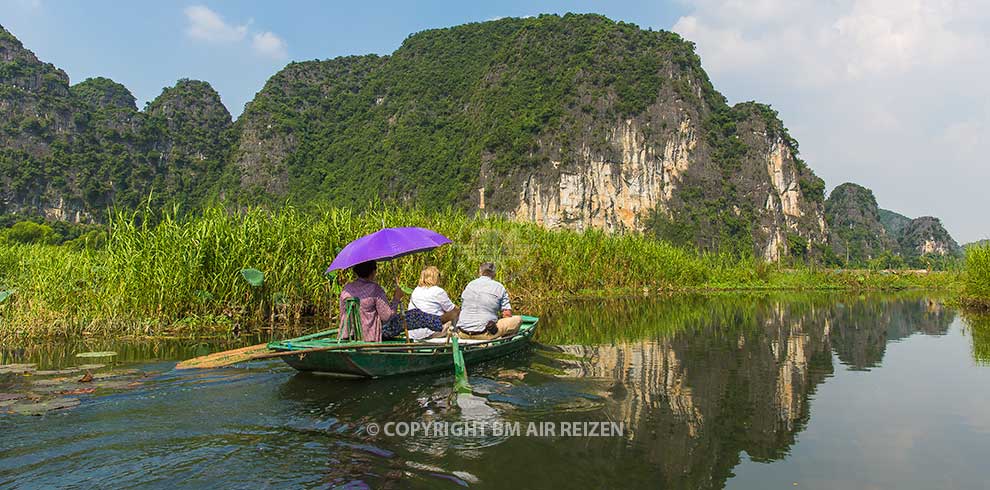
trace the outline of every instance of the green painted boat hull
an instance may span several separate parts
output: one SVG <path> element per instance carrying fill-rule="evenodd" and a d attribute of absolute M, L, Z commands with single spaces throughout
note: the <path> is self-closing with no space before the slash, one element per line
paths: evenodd
<path fill-rule="evenodd" d="M 409 374 L 453 370 L 451 345 L 433 345 L 424 343 L 424 348 L 397 348 L 389 345 L 403 342 L 381 342 L 383 350 L 337 350 L 307 353 L 296 356 L 292 355 L 281 357 L 287 364 L 300 371 L 324 373 L 341 376 L 374 378 Z M 508 355 L 528 347 L 539 319 L 525 315 L 518 334 L 510 338 L 497 340 L 480 345 L 461 344 L 460 349 L 466 364 L 471 365 Z M 269 344 L 269 348 L 280 351 L 299 350 L 338 345 L 336 339 L 319 340 L 308 336 Z"/>

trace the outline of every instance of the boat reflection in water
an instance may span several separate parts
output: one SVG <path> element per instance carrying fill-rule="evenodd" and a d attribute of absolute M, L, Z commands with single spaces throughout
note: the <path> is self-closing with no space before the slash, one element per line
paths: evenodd
<path fill-rule="evenodd" d="M 679 297 L 663 301 L 626 300 L 580 304 L 545 316 L 546 324 L 535 340 L 543 344 L 526 357 L 471 368 L 472 381 L 493 409 L 487 416 L 492 420 L 528 422 L 615 421 L 624 424 L 621 438 L 518 437 L 481 439 L 432 437 L 405 438 L 380 436 L 373 439 L 412 460 L 422 455 L 438 467 L 458 468 L 485 481 L 499 480 L 500 486 L 551 487 L 560 480 L 600 488 L 622 482 L 628 487 L 693 488 L 723 488 L 746 453 L 750 460 L 768 462 L 785 458 L 811 417 L 811 401 L 817 388 L 838 370 L 870 370 L 880 365 L 888 344 L 918 333 L 925 335 L 943 335 L 956 315 L 938 302 L 922 298 L 815 295 Z M 457 419 L 459 412 L 446 409 L 447 388 L 427 381 L 411 382 L 413 397 L 400 397 L 387 409 L 375 408 L 367 395 L 369 418 L 424 421 Z M 545 470 L 498 472 L 497 467 L 524 467 L 536 460 Z M 392 393 L 405 382 L 394 386 L 362 388 Z"/>
<path fill-rule="evenodd" d="M 790 294 L 727 294 L 569 303 L 543 311 L 533 349 L 468 368 L 474 394 L 457 400 L 450 372 L 367 380 L 346 380 L 293 371 L 278 361 L 253 363 L 239 368 L 196 372 L 171 370 L 172 358 L 193 357 L 202 346 L 155 344 L 147 357 L 160 359 L 140 364 L 141 349 L 109 344 L 103 349 L 119 351 L 126 364 L 149 373 L 139 386 L 121 393 L 93 394 L 73 410 L 42 418 L 0 416 L 0 486 L 68 487 L 84 481 L 88 486 L 169 488 L 178 474 L 186 486 L 313 487 L 331 486 L 417 488 L 653 488 L 696 489 L 793 487 L 815 488 L 982 488 L 982 461 L 990 439 L 990 390 L 986 390 L 986 364 L 990 363 L 990 322 L 976 318 L 958 319 L 954 310 L 920 295 Z M 393 436 L 368 430 L 390 422 L 520 424 L 519 436 L 487 434 Z M 621 423 L 622 432 L 604 437 L 526 436 L 528 424 L 566 423 Z M 55 363 L 79 349 L 32 349 L 4 354 L 13 362 Z"/>

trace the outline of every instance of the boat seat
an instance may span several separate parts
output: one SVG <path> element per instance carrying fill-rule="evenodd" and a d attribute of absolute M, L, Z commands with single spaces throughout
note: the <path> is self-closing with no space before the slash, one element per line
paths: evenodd
<path fill-rule="evenodd" d="M 448 342 L 448 338 L 432 338 L 430 339 L 424 339 L 419 341 L 434 344 L 443 344 Z M 459 339 L 459 344 L 463 345 L 467 345 L 485 342 L 488 340 L 474 339 Z"/>

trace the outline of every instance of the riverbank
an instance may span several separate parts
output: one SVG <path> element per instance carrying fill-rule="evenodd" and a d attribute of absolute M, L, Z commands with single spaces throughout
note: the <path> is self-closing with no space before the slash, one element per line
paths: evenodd
<path fill-rule="evenodd" d="M 490 260 L 499 264 L 499 277 L 513 294 L 517 308 L 533 311 L 543 302 L 585 296 L 609 296 L 665 292 L 733 290 L 896 290 L 914 288 L 948 290 L 958 287 L 961 275 L 956 272 L 834 270 L 798 265 L 769 264 L 757 259 L 693 253 L 641 234 L 610 234 L 599 231 L 548 230 L 532 224 L 516 222 L 497 217 L 470 217 L 461 213 L 378 210 L 362 213 L 337 208 L 305 213 L 288 206 L 278 211 L 253 210 L 232 214 L 216 207 L 194 217 L 119 215 L 112 221 L 106 245 L 98 250 L 45 245 L 0 245 L 0 290 L 9 292 L 0 302 L 0 338 L 89 335 L 202 335 L 246 329 L 250 326 L 296 324 L 306 318 L 316 318 L 326 325 L 336 313 L 339 287 L 350 279 L 348 271 L 339 277 L 323 273 L 337 251 L 353 239 L 387 226 L 422 226 L 436 230 L 454 240 L 452 245 L 383 265 L 380 272 L 381 283 L 390 283 L 397 274 L 402 284 L 413 285 L 424 265 L 436 265 L 443 272 L 442 284 L 453 295 L 475 276 L 477 263 Z M 249 267 L 265 273 L 262 281 L 248 281 L 241 271 Z"/>
<path fill-rule="evenodd" d="M 990 315 L 990 246 L 972 246 L 966 250 L 965 273 L 961 294 L 959 300 L 960 304 L 968 309 Z"/>

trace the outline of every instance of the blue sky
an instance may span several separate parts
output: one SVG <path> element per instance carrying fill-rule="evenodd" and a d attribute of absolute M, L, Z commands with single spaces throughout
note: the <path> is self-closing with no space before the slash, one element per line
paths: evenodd
<path fill-rule="evenodd" d="M 990 4 L 985 0 L 717 0 L 608 1 L 393 2 L 239 1 L 141 2 L 26 0 L 0 0 L 0 21 L 42 59 L 63 68 L 74 83 L 92 76 L 107 76 L 127 86 L 142 105 L 181 77 L 210 81 L 235 117 L 271 75 L 289 62 L 368 53 L 389 54 L 410 34 L 421 30 L 507 16 L 525 16 L 543 13 L 594 12 L 645 27 L 673 30 L 696 43 L 704 65 L 716 87 L 732 102 L 755 100 L 772 104 L 801 145 L 802 155 L 830 189 L 849 180 L 873 189 L 881 206 L 911 216 L 936 215 L 961 242 L 990 237 L 990 193 L 985 188 L 990 179 Z"/>
<path fill-rule="evenodd" d="M 409 34 L 426 29 L 486 20 L 503 16 L 522 16 L 552 12 L 594 12 L 656 28 L 669 28 L 678 17 L 676 6 L 649 1 L 614 4 L 607 2 L 425 2 L 348 2 L 292 1 L 144 2 L 21 0 L 0 0 L 0 22 L 41 58 L 66 70 L 74 84 L 92 76 L 106 76 L 126 85 L 135 94 L 141 107 L 180 77 L 208 80 L 218 91 L 235 118 L 270 76 L 291 60 L 309 60 L 364 53 L 388 54 L 395 50 Z M 255 36 L 270 33 L 284 42 L 284 49 L 258 49 L 254 42 Z M 209 13 L 217 15 L 224 25 L 213 23 Z"/>

